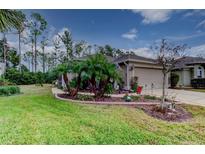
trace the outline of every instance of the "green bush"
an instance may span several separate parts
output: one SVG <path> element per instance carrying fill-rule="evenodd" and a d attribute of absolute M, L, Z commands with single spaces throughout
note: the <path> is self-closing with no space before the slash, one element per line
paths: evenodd
<path fill-rule="evenodd" d="M 110 83 L 108 83 L 105 87 L 105 93 L 108 94 L 112 94 L 114 89 L 112 84 Z"/>
<path fill-rule="evenodd" d="M 0 86 L 14 85 L 16 85 L 14 83 L 10 82 L 8 81 L 10 80 L 5 79 L 0 77 Z"/>
<path fill-rule="evenodd" d="M 0 86 L 0 96 L 8 96 L 16 94 L 19 94 L 20 92 L 20 88 L 17 86 Z"/>
<path fill-rule="evenodd" d="M 48 81 L 46 77 L 48 75 L 45 73 L 39 72 L 35 73 L 33 72 L 23 71 L 21 72 L 13 68 L 10 68 L 9 70 L 8 68 L 5 74 L 5 78 L 9 81 L 18 85 L 23 85 L 34 84 L 38 84 L 42 85 L 44 83 L 49 83 L 46 81 Z"/>
<path fill-rule="evenodd" d="M 179 80 L 179 75 L 175 74 L 176 73 L 171 73 L 171 86 L 172 88 L 176 87 L 177 84 Z"/>
<path fill-rule="evenodd" d="M 198 79 L 192 79 L 191 82 L 191 86 L 194 88 L 205 88 L 205 78 L 200 78 Z"/>

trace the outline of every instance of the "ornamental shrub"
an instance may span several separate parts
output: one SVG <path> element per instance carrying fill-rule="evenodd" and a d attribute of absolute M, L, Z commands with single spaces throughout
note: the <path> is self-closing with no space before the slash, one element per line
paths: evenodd
<path fill-rule="evenodd" d="M 20 88 L 17 86 L 0 86 L 0 96 L 8 96 L 16 94 L 19 94 L 20 92 Z"/>

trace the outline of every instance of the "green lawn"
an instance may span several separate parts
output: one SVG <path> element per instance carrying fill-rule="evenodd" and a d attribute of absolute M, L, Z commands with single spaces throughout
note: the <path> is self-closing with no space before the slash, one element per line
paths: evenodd
<path fill-rule="evenodd" d="M 142 111 L 137 109 L 124 107 L 99 106 L 75 104 L 54 99 L 50 92 L 50 88 L 48 85 L 43 87 L 26 86 L 21 87 L 23 94 L 9 97 L 0 97 L 0 144 L 205 144 L 205 108 L 194 106 L 187 106 L 186 108 L 193 113 L 194 118 L 188 122 L 180 123 L 170 123 L 155 119 L 147 115 Z"/>

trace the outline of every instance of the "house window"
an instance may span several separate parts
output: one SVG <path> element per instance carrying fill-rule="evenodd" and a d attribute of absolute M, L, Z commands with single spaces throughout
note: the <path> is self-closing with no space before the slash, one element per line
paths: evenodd
<path fill-rule="evenodd" d="M 200 67 L 198 67 L 197 73 L 197 77 L 200 78 L 202 78 L 202 68 Z"/>

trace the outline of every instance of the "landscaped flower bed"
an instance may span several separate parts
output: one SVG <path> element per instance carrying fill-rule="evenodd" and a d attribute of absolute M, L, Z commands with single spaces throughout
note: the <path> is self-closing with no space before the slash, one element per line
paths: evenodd
<path fill-rule="evenodd" d="M 182 105 L 177 105 L 174 110 L 169 109 L 161 110 L 159 106 L 157 105 L 138 105 L 137 107 L 141 109 L 146 113 L 151 116 L 155 118 L 168 121 L 177 122 L 183 122 L 188 120 L 192 118 L 192 114 L 184 109 Z"/>
<path fill-rule="evenodd" d="M 19 94 L 20 92 L 20 88 L 17 86 L 0 86 L 0 96 L 8 96 L 16 94 Z"/>
<path fill-rule="evenodd" d="M 105 96 L 101 98 L 95 98 L 95 96 L 94 95 L 82 94 L 77 94 L 76 97 L 73 97 L 65 93 L 63 94 L 58 94 L 58 97 L 68 99 L 70 99 L 82 101 L 94 101 L 111 102 L 126 102 L 125 97 L 117 97 Z M 153 96 L 146 95 L 138 96 L 130 95 L 132 103 L 133 102 L 160 102 L 160 98 Z"/>
<path fill-rule="evenodd" d="M 161 99 L 155 96 L 145 95 L 129 95 L 127 94 L 123 97 L 117 97 L 105 96 L 101 98 L 96 99 L 94 95 L 82 94 L 78 94 L 74 97 L 71 96 L 65 93 L 63 94 L 57 94 L 58 97 L 70 100 L 73 100 L 86 103 L 87 102 L 92 104 L 101 105 L 99 104 L 108 105 L 117 105 L 124 105 L 135 108 L 141 109 L 147 114 L 155 118 L 167 121 L 176 122 L 181 122 L 186 121 L 192 118 L 192 114 L 187 111 L 183 107 L 182 105 L 173 105 L 176 107 L 172 108 L 168 108 L 170 107 L 164 109 L 160 108 L 160 105 Z M 126 98 L 128 95 L 131 99 L 130 103 L 129 101 L 127 103 Z M 168 104 L 172 105 L 171 100 L 167 100 Z"/>

